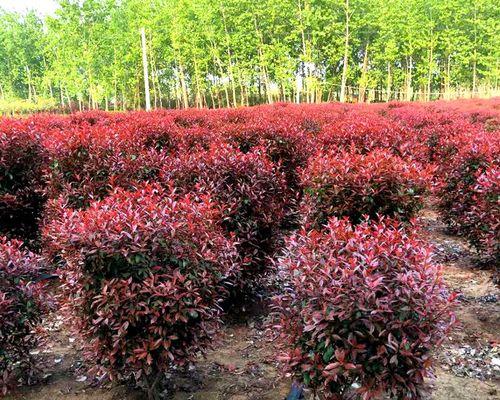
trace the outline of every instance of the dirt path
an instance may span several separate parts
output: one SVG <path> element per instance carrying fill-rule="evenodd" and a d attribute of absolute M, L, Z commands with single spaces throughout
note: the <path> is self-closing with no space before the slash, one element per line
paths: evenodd
<path fill-rule="evenodd" d="M 461 293 L 456 314 L 460 324 L 451 336 L 438 355 L 437 381 L 433 385 L 435 389 L 432 398 L 438 400 L 500 400 L 500 289 L 494 282 L 494 277 L 499 272 L 492 269 L 482 270 L 475 266 L 476 258 L 474 252 L 463 239 L 447 234 L 445 226 L 440 222 L 436 213 L 431 210 L 425 210 L 421 215 L 421 220 L 428 234 L 428 239 L 435 247 L 436 258 L 444 267 L 443 274 L 448 287 Z"/>
<path fill-rule="evenodd" d="M 457 315 L 462 325 L 453 333 L 438 356 L 437 380 L 431 384 L 434 390 L 430 398 L 436 400 L 500 400 L 500 290 L 493 282 L 493 271 L 474 268 L 474 253 L 462 239 L 447 235 L 444 226 L 439 223 L 435 212 L 426 209 L 421 216 L 430 240 L 436 247 L 436 257 L 445 266 L 444 277 L 450 288 L 461 292 Z M 291 381 L 279 375 L 272 346 L 266 339 L 263 325 L 264 313 L 242 316 L 241 321 L 227 324 L 219 341 L 205 359 L 201 359 L 193 371 L 172 373 L 168 399 L 176 400 L 279 400 L 285 398 Z M 74 400 L 134 400 L 145 398 L 141 393 L 125 386 L 108 385 L 100 388 L 92 387 L 81 370 L 81 360 L 78 353 L 73 347 L 72 340 L 63 329 L 61 318 L 53 315 L 46 325 L 49 333 L 47 343 L 34 353 L 46 382 L 22 390 L 8 399 L 45 400 L 69 399 Z"/>

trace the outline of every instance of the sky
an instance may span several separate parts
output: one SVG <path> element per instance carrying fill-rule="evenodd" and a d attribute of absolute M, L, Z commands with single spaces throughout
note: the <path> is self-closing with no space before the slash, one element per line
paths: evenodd
<path fill-rule="evenodd" d="M 4 9 L 9 11 L 13 11 L 22 12 L 28 9 L 32 9 L 36 10 L 40 14 L 45 15 L 49 15 L 53 13 L 57 7 L 57 3 L 56 0 L 0 0 L 0 7 Z"/>

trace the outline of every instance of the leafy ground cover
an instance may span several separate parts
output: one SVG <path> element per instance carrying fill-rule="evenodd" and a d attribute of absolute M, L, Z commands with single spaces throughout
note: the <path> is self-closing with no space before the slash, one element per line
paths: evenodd
<path fill-rule="evenodd" d="M 475 253 L 463 239 L 446 233 L 446 228 L 439 220 L 435 210 L 425 208 L 420 215 L 431 242 L 436 246 L 436 253 L 444 265 L 444 279 L 448 286 L 460 292 L 457 316 L 462 325 L 460 330 L 453 331 L 452 338 L 438 354 L 437 379 L 430 384 L 434 391 L 425 398 L 439 400 L 459 399 L 464 400 L 500 399 L 500 383 L 498 379 L 498 365 L 493 361 L 500 356 L 498 328 L 500 307 L 500 291 L 493 281 L 492 269 L 481 270 L 474 266 Z M 231 318 L 226 321 L 214 350 L 209 351 L 206 357 L 199 360 L 195 369 L 173 373 L 169 378 L 170 398 L 176 400 L 211 400 L 228 399 L 233 400 L 284 399 L 290 389 L 291 379 L 281 374 L 275 359 L 275 350 L 267 335 L 264 323 L 268 310 L 264 304 L 256 304 L 239 318 Z M 82 370 L 82 355 L 73 345 L 75 340 L 64 327 L 62 319 L 53 315 L 45 323 L 47 334 L 45 344 L 33 352 L 44 377 L 43 382 L 36 386 L 23 388 L 20 393 L 10 399 L 44 400 L 61 399 L 84 400 L 97 398 L 134 400 L 142 398 L 143 394 L 125 385 L 96 388 Z"/>
<path fill-rule="evenodd" d="M 0 356 L 3 392 L 18 396 L 55 396 L 64 384 L 76 396 L 146 396 L 150 398 L 211 398 L 252 398 L 283 398 L 293 379 L 305 385 L 307 395 L 328 399 L 400 397 L 410 399 L 449 395 L 461 379 L 485 399 L 498 395 L 498 275 L 500 220 L 498 175 L 500 155 L 499 100 L 359 105 L 332 104 L 308 105 L 279 104 L 239 109 L 187 110 L 123 113 L 90 112 L 64 116 L 46 115 L 0 120 L 0 228 L 2 236 L 0 283 L 2 330 Z M 21 287 L 14 303 L 9 281 Z M 8 326 L 22 326 L 13 341 Z M 433 370 L 437 371 L 436 391 L 430 392 Z M 36 301 L 36 317 L 30 316 Z"/>

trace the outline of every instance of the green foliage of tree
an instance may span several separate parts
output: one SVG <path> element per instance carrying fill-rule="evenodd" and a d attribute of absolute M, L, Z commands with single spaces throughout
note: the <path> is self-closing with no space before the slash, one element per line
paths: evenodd
<path fill-rule="evenodd" d="M 495 0 L 447 0 L 241 0 L 60 0 L 56 14 L 43 19 L 32 12 L 20 14 L 0 10 L 0 97 L 4 102 L 16 98 L 36 102 L 38 97 L 55 101 L 64 109 L 135 109 L 144 106 L 144 87 L 139 29 L 145 27 L 150 88 L 153 107 L 227 107 L 282 101 L 318 102 L 342 99 L 346 101 L 426 100 L 456 96 L 458 91 L 471 94 L 498 93 L 500 47 L 497 39 L 499 35 L 500 7 Z"/>

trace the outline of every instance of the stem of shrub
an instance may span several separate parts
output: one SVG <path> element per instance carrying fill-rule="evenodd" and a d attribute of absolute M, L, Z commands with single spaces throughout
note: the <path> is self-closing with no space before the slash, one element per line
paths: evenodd
<path fill-rule="evenodd" d="M 151 376 L 146 377 L 147 390 L 148 400 L 160 400 L 159 394 L 157 388 L 158 390 L 158 384 L 159 384 L 162 373 L 161 371 L 157 371 L 153 376 L 154 376 L 153 380 L 151 382 Z"/>

